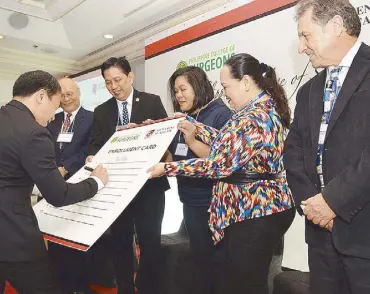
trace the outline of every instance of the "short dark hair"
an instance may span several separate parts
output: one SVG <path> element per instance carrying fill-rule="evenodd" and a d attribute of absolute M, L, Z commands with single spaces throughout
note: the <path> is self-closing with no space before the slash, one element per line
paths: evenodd
<path fill-rule="evenodd" d="M 168 85 L 170 95 L 173 105 L 175 111 L 180 111 L 180 106 L 176 98 L 175 86 L 175 82 L 178 77 L 184 76 L 193 89 L 195 96 L 193 106 L 189 111 L 189 114 L 200 108 L 206 105 L 214 99 L 214 91 L 212 86 L 205 72 L 201 68 L 194 66 L 189 66 L 177 69 L 172 75 L 169 80 Z"/>
<path fill-rule="evenodd" d="M 13 97 L 27 97 L 32 95 L 38 91 L 42 89 L 46 90 L 47 94 L 50 99 L 52 96 L 61 92 L 61 88 L 56 78 L 50 74 L 44 71 L 36 70 L 37 71 L 32 71 L 22 74 L 15 82 L 13 88 Z"/>
<path fill-rule="evenodd" d="M 241 54 L 236 54 L 231 57 L 225 62 L 225 66 L 229 67 L 231 75 L 234 79 L 242 80 L 245 75 L 251 77 L 260 89 L 266 91 L 276 103 L 276 109 L 281 118 L 283 126 L 288 127 L 290 126 L 291 116 L 290 107 L 289 109 L 288 100 L 284 88 L 279 84 L 275 70 L 270 66 L 260 62 L 254 57 L 246 53 L 239 53 Z"/>
<path fill-rule="evenodd" d="M 104 72 L 108 69 L 112 67 L 116 67 L 122 70 L 122 72 L 126 75 L 127 75 L 131 72 L 131 68 L 130 64 L 124 55 L 123 57 L 115 58 L 117 57 L 112 57 L 108 59 L 102 64 L 101 69 L 101 73 L 104 78 Z"/>
<path fill-rule="evenodd" d="M 303 16 L 303 14 L 312 8 L 312 13 L 313 21 L 321 25 L 327 24 L 330 19 L 337 15 L 341 16 L 343 20 L 344 26 L 346 28 L 348 35 L 353 36 L 359 37 L 361 30 L 361 22 L 356 10 L 351 3 L 347 0 L 299 0 L 296 6 L 296 20 Z"/>

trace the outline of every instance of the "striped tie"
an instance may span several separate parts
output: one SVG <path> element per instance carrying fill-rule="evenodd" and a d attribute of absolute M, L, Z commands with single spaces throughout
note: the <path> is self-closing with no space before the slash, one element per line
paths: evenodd
<path fill-rule="evenodd" d="M 319 176 L 321 187 L 322 190 L 324 187 L 324 182 L 322 162 L 323 157 L 324 145 L 326 134 L 330 119 L 331 114 L 338 95 L 340 91 L 340 86 L 338 82 L 338 77 L 343 67 L 338 67 L 333 69 L 329 73 L 329 77 L 326 83 L 325 88 L 323 100 L 324 104 L 324 109 L 323 114 L 321 119 L 319 139 L 318 145 L 317 156 L 316 160 L 317 172 Z"/>
<path fill-rule="evenodd" d="M 121 125 L 123 126 L 128 124 L 129 122 L 129 116 L 127 108 L 127 104 L 128 104 L 125 100 L 123 103 L 122 101 L 121 117 Z"/>
<path fill-rule="evenodd" d="M 64 122 L 62 130 L 62 133 L 66 133 L 69 129 L 71 124 L 71 120 L 70 119 L 72 115 L 72 113 L 68 113 Z"/>

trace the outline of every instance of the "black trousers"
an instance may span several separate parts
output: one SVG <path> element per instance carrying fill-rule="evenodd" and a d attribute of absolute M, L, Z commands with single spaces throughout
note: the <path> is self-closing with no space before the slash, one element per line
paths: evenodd
<path fill-rule="evenodd" d="M 214 245 L 212 239 L 212 235 L 208 225 L 209 215 L 208 211 L 208 206 L 203 206 L 195 207 L 184 204 L 183 208 L 185 225 L 190 241 L 190 247 L 193 258 L 195 278 L 193 288 L 194 286 L 194 294 L 211 294 L 212 276 L 212 262 L 214 249 Z"/>
<path fill-rule="evenodd" d="M 62 290 L 48 263 L 47 259 L 27 262 L 0 262 L 0 284 L 3 285 L 6 280 L 16 289 L 19 294 L 63 294 Z"/>
<path fill-rule="evenodd" d="M 370 293 L 370 260 L 349 256 L 343 255 L 337 251 L 333 245 L 330 234 L 327 239 L 321 246 L 308 245 L 308 254 L 310 273 L 310 293 L 315 294 L 366 294 Z"/>
<path fill-rule="evenodd" d="M 87 289 L 89 284 L 88 273 L 89 273 L 88 268 L 89 265 L 88 260 L 88 256 L 90 253 L 90 249 L 88 252 L 84 252 L 70 248 L 51 242 L 49 242 L 48 247 L 48 251 L 50 264 L 53 268 L 57 275 L 62 287 L 63 292 L 68 292 L 83 291 Z"/>
<path fill-rule="evenodd" d="M 161 241 L 161 229 L 164 211 L 165 199 L 165 195 L 164 191 L 154 191 L 150 193 L 147 191 L 140 191 L 133 201 L 117 219 L 111 226 L 111 235 L 113 250 L 113 259 L 116 281 L 118 289 L 118 294 L 135 294 L 134 275 L 134 258 L 133 237 L 135 230 L 137 235 L 140 248 L 140 261 L 139 268 L 136 279 L 136 285 L 141 294 L 155 294 L 160 293 L 160 274 L 158 270 L 162 258 Z"/>
<path fill-rule="evenodd" d="M 213 293 L 222 294 L 226 293 L 239 294 L 268 294 L 268 274 L 273 254 L 282 237 L 290 226 L 294 218 L 295 213 L 295 209 L 290 209 L 283 212 L 235 223 L 226 228 L 224 238 L 217 247 L 216 250 L 215 267 L 215 277 Z"/>

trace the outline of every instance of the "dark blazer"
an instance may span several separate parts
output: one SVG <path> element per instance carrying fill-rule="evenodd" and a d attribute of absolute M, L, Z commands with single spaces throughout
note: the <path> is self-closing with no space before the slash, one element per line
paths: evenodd
<path fill-rule="evenodd" d="M 370 258 L 370 233 L 368 233 L 370 226 L 370 192 L 370 47 L 362 44 L 349 70 L 332 112 L 325 140 L 323 159 L 323 171 L 325 187 L 322 192 L 324 198 L 337 215 L 334 221 L 334 226 L 332 236 L 335 247 L 343 254 L 366 258 Z M 321 73 L 306 83 L 298 92 L 294 118 L 285 146 L 285 163 L 288 181 L 299 212 L 303 213 L 299 206 L 301 201 L 320 193 L 320 184 L 316 169 L 316 158 L 321 118 L 323 111 L 323 96 L 326 77 L 326 70 Z M 330 233 L 306 220 L 306 242 L 313 245 L 322 243 L 330 237 Z"/>
<path fill-rule="evenodd" d="M 42 235 L 39 229 L 36 217 L 31 205 L 31 193 L 35 183 L 45 199 L 54 206 L 64 206 L 88 199 L 96 194 L 98 187 L 96 181 L 92 179 L 88 179 L 78 184 L 67 184 L 57 169 L 55 158 L 54 147 L 50 133 L 47 129 L 39 125 L 31 112 L 25 105 L 18 101 L 13 100 L 0 109 L 0 231 L 0 235 L 4 236 L 0 244 L 0 261 L 16 262 L 21 261 L 30 261 L 47 257 L 47 253 Z"/>
<path fill-rule="evenodd" d="M 52 135 L 55 147 L 55 150 L 57 166 L 63 166 L 68 172 L 68 177 L 70 177 L 74 174 L 81 168 L 84 166 L 87 155 L 87 151 L 91 133 L 93 118 L 93 112 L 88 111 L 81 107 L 77 113 L 73 125 L 73 130 L 74 135 L 71 143 L 62 143 L 62 148 L 60 148 L 60 143 L 57 143 L 57 139 L 62 127 L 64 119 L 64 112 L 56 114 L 55 118 L 47 127 Z"/>
<path fill-rule="evenodd" d="M 88 150 L 88 155 L 95 155 L 100 149 L 109 139 L 115 132 L 117 124 L 118 110 L 116 99 L 112 97 L 112 98 L 97 107 L 94 112 L 93 124 L 91 138 Z M 156 120 L 168 117 L 159 96 L 143 92 L 140 92 L 134 89 L 132 110 L 130 118 L 130 122 L 140 124 L 149 119 Z M 163 177 L 149 180 L 148 181 L 142 190 L 169 190 L 169 184 L 166 177 Z"/>

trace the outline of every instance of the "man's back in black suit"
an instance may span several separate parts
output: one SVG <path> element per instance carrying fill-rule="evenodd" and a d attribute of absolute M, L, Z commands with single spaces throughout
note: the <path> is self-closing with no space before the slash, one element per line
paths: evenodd
<path fill-rule="evenodd" d="M 60 293 L 57 285 L 52 278 L 48 268 L 47 253 L 44 241 L 31 205 L 31 195 L 32 189 L 35 183 L 47 201 L 54 206 L 62 206 L 71 204 L 91 198 L 97 192 L 99 179 L 90 178 L 78 184 L 67 184 L 58 170 L 55 161 L 54 147 L 50 133 L 45 127 L 59 105 L 60 97 L 60 87 L 56 79 L 47 73 L 39 71 L 22 74 L 15 83 L 13 90 L 14 99 L 5 106 L 0 109 L 0 126 L 7 126 L 0 129 L 0 234 L 4 237 L 0 244 L 0 281 L 9 280 L 21 293 Z M 106 171 L 94 174 L 107 182 Z"/>
<path fill-rule="evenodd" d="M 138 275 L 136 281 L 141 294 L 159 294 L 159 281 L 157 269 L 161 254 L 160 242 L 161 234 L 161 226 L 164 212 L 165 192 L 170 187 L 166 178 L 149 180 L 131 203 L 118 218 L 111 227 L 114 250 L 115 275 L 118 287 L 118 293 L 134 294 L 133 243 L 134 225 L 137 234 L 141 253 L 141 257 Z M 129 122 L 139 124 L 148 119 L 156 120 L 168 117 L 159 96 L 138 91 L 132 88 L 134 76 L 128 61 L 124 58 L 110 58 L 102 66 L 102 72 L 105 79 L 107 88 L 114 97 L 97 107 L 94 112 L 92 135 L 89 147 L 89 155 L 95 155 L 114 133 L 121 122 L 128 118 Z M 124 101 L 128 104 L 124 106 L 118 105 Z"/>

